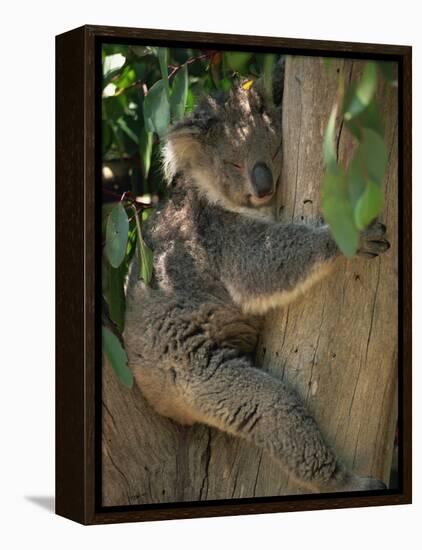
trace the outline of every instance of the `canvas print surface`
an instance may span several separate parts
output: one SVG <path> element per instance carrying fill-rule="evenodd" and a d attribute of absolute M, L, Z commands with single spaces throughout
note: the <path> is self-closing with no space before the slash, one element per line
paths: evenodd
<path fill-rule="evenodd" d="M 398 484 L 397 382 L 398 378 L 398 78 L 396 64 L 368 59 L 321 58 L 260 51 L 230 51 L 135 44 L 102 44 L 101 110 L 102 172 L 102 400 L 101 505 L 111 506 L 246 499 L 301 494 L 383 491 Z"/>

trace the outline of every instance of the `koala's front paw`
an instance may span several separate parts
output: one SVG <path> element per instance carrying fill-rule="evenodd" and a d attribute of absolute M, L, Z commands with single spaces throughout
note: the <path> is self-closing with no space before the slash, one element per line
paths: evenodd
<path fill-rule="evenodd" d="M 385 252 L 390 248 L 390 244 L 385 237 L 386 230 L 386 226 L 379 222 L 375 222 L 361 233 L 359 247 L 356 255 L 372 259 Z"/>

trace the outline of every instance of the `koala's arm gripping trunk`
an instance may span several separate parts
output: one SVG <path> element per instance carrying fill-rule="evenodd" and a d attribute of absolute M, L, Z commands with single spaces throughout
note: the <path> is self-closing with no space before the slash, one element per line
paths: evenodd
<path fill-rule="evenodd" d="M 285 305 L 327 273 L 338 251 L 327 226 L 315 227 L 303 224 L 289 224 L 267 223 L 248 219 L 237 224 L 226 235 L 226 240 L 222 248 L 221 276 L 235 302 L 248 312 L 261 314 L 271 308 Z"/>

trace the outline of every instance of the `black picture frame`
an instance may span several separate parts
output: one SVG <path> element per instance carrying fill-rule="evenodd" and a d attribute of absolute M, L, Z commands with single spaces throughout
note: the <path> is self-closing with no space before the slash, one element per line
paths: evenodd
<path fill-rule="evenodd" d="M 129 28 L 107 27 L 87 25 L 56 36 L 56 284 L 57 294 L 56 317 L 56 513 L 83 524 L 92 524 L 291 511 L 402 504 L 411 503 L 411 408 L 411 175 L 412 171 L 411 140 L 412 49 L 407 46 L 338 42 Z M 98 92 L 100 84 L 100 50 L 102 42 L 141 43 L 187 47 L 245 49 L 280 51 L 302 55 L 320 55 L 393 60 L 399 65 L 399 218 L 400 266 L 399 289 L 400 316 L 399 323 L 399 372 L 400 477 L 398 489 L 372 494 L 284 496 L 233 501 L 188 503 L 102 508 L 99 501 L 100 471 L 98 464 L 100 447 L 101 387 L 101 369 L 96 367 L 101 360 L 99 275 L 97 243 L 100 229 L 100 152 L 97 139 L 101 117 Z"/>

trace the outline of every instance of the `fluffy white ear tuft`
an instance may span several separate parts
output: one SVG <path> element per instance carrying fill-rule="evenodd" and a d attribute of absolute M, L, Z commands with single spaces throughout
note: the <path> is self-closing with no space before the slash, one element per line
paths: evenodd
<path fill-rule="evenodd" d="M 203 151 L 201 144 L 196 138 L 196 134 L 191 131 L 185 131 L 182 129 L 168 135 L 166 142 L 162 152 L 164 175 L 169 185 L 177 173 L 182 172 L 189 173 L 191 168 L 199 164 Z"/>

